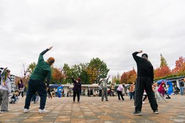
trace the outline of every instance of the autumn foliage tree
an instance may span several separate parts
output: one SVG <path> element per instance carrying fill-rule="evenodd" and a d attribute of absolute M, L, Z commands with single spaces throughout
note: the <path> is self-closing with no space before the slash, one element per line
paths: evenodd
<path fill-rule="evenodd" d="M 64 77 L 64 76 L 61 71 L 62 70 L 60 70 L 57 68 L 52 67 L 52 76 L 51 83 L 56 83 L 61 84 Z"/>
<path fill-rule="evenodd" d="M 175 64 L 176 64 L 174 69 L 172 71 L 173 74 L 176 74 L 185 75 L 185 58 L 181 57 L 180 56 L 178 60 L 176 60 Z"/>
<path fill-rule="evenodd" d="M 166 76 L 171 74 L 171 71 L 167 64 L 167 62 L 165 58 L 164 58 L 162 54 L 160 54 L 160 61 L 161 59 L 160 67 L 155 69 L 154 74 L 155 72 L 155 78 L 165 77 Z"/>
<path fill-rule="evenodd" d="M 130 84 L 136 81 L 137 75 L 135 69 L 133 68 L 134 69 L 123 73 L 121 77 L 120 83 L 123 83 Z"/>

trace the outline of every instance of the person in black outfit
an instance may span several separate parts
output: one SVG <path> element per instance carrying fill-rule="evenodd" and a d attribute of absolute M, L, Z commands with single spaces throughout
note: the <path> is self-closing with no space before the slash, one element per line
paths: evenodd
<path fill-rule="evenodd" d="M 150 63 L 148 59 L 148 55 L 146 53 L 142 54 L 142 57 L 137 56 L 138 53 L 142 53 L 142 51 L 138 51 L 140 52 L 135 52 L 132 54 L 135 61 L 136 61 L 137 65 L 137 80 L 135 90 L 135 101 L 134 99 L 135 107 L 135 112 L 132 114 L 140 116 L 141 115 L 142 103 L 142 98 L 144 90 L 145 89 L 148 96 L 149 101 L 152 109 L 155 114 L 158 114 L 158 107 L 153 90 L 152 89 L 153 80 L 154 76 L 153 67 L 151 63 Z"/>
<path fill-rule="evenodd" d="M 81 86 L 81 82 L 80 84 L 81 79 L 79 78 L 75 80 L 72 76 L 72 82 L 74 83 L 73 92 L 73 102 L 75 102 L 76 94 L 77 96 L 78 102 L 80 102 Z"/>

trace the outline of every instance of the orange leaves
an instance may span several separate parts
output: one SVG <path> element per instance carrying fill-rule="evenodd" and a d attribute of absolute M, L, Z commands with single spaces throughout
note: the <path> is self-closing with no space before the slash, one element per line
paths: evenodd
<path fill-rule="evenodd" d="M 137 75 L 135 70 L 133 67 L 133 70 L 129 71 L 123 73 L 121 77 L 120 83 L 132 83 L 136 81 Z"/>
<path fill-rule="evenodd" d="M 61 81 L 64 77 L 60 70 L 56 68 L 52 68 L 52 78 L 56 81 Z"/>
<path fill-rule="evenodd" d="M 166 60 L 165 59 L 162 55 L 161 53 L 160 56 L 161 57 L 160 60 L 161 60 L 160 67 L 156 69 L 155 69 L 154 73 L 154 77 L 157 78 L 163 77 L 167 76 L 171 74 L 171 71 L 167 64 Z"/>
<path fill-rule="evenodd" d="M 154 70 L 156 71 L 154 72 L 155 74 L 155 78 L 163 77 L 167 76 L 171 74 L 171 71 L 169 67 L 167 66 L 164 66 L 160 67 Z"/>
<path fill-rule="evenodd" d="M 185 58 L 181 57 L 180 56 L 178 60 L 176 60 L 175 64 L 176 62 L 176 65 L 174 69 L 171 71 L 175 74 L 180 74 L 185 72 Z"/>

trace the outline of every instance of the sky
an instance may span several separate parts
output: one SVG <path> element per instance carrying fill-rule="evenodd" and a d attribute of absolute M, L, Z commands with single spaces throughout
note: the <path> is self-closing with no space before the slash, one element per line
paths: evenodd
<path fill-rule="evenodd" d="M 136 64 L 132 56 L 133 52 L 141 50 L 149 55 L 149 58 L 155 69 L 160 66 L 160 54 L 162 54 L 166 60 L 170 68 L 175 68 L 175 62 L 180 56 L 184 57 L 185 53 L 185 4 L 185 0 L 15 0 L 0 0 L 0 67 L 8 67 L 11 71 L 11 73 L 17 76 L 23 76 L 23 71 L 31 62 L 37 62 L 38 57 L 40 52 L 53 45 L 53 49 L 48 52 L 44 56 L 45 60 L 52 55 L 56 60 L 54 67 L 62 68 L 65 62 L 70 66 L 77 64 L 90 62 L 91 59 L 98 57 L 105 62 L 110 70 L 109 75 L 114 75 L 121 74 L 125 71 L 131 70 L 133 67 L 136 68 Z"/>

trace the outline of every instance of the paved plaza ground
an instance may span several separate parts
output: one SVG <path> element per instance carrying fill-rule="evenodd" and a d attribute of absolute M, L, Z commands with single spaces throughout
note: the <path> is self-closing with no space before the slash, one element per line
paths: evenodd
<path fill-rule="evenodd" d="M 81 103 L 72 103 L 72 97 L 57 98 L 47 99 L 47 104 L 46 109 L 51 112 L 44 114 L 39 114 L 38 112 L 39 104 L 31 104 L 31 109 L 29 113 L 23 113 L 23 109 L 25 98 L 20 98 L 16 104 L 9 104 L 9 112 L 7 113 L 0 114 L 0 123 L 8 122 L 13 123 L 17 123 L 21 122 L 28 123 L 171 123 L 178 122 L 185 123 L 185 96 L 173 95 L 171 99 L 166 102 L 162 101 L 158 102 L 159 108 L 159 114 L 153 114 L 153 113 L 147 100 L 143 107 L 143 112 L 142 110 L 143 116 L 133 116 L 132 113 L 134 110 L 134 105 L 133 100 L 129 100 L 129 98 L 125 96 L 125 101 L 120 101 L 115 97 L 109 97 L 109 102 L 102 102 L 99 97 L 81 97 Z"/>

